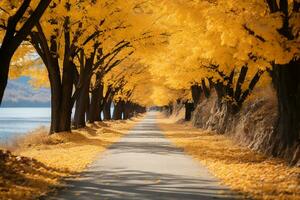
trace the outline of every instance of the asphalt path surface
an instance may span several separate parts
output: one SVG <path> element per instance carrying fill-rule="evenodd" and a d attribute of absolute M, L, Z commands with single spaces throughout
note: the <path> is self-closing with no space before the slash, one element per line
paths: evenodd
<path fill-rule="evenodd" d="M 157 125 L 155 112 L 149 112 L 147 116 L 132 129 L 129 133 L 103 153 L 99 157 L 96 161 L 92 164 L 77 178 L 67 180 L 65 188 L 59 191 L 57 195 L 45 198 L 51 200 L 103 200 L 186 200 L 241 199 L 238 194 L 232 192 L 226 187 L 221 185 L 219 181 L 203 166 L 191 157 L 187 155 L 180 149 L 174 146 L 163 134 Z"/>

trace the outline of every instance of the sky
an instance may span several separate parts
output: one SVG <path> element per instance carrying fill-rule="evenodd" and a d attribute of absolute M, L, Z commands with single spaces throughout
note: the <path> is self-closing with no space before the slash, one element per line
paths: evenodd
<path fill-rule="evenodd" d="M 9 80 L 8 83 L 4 96 L 3 101 L 1 107 L 49 107 L 50 105 L 50 89 L 48 88 L 41 88 L 37 89 L 32 87 L 28 82 L 29 78 L 24 76 L 14 80 Z"/>

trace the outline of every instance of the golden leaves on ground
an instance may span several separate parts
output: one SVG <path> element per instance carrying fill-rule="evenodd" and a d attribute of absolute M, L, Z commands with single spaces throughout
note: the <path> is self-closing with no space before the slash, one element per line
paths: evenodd
<path fill-rule="evenodd" d="M 78 130 L 74 130 L 72 133 L 68 132 L 58 134 L 54 134 L 49 136 L 47 130 L 41 129 L 20 139 L 16 142 L 15 146 L 10 148 L 14 150 L 13 154 L 8 151 L 0 150 L 0 199 L 17 199 L 30 200 L 35 199 L 49 192 L 62 185 L 62 178 L 80 172 L 86 168 L 94 159 L 110 145 L 126 134 L 128 130 L 132 128 L 139 118 L 135 118 L 124 122 L 119 121 L 91 124 L 86 128 Z"/>
<path fill-rule="evenodd" d="M 300 199 L 300 167 L 290 167 L 280 159 L 276 159 L 268 158 L 260 154 L 239 146 L 225 136 L 221 135 L 217 135 L 213 133 L 193 128 L 189 125 L 185 124 L 174 124 L 169 120 L 161 119 L 160 127 L 161 127 L 167 137 L 171 139 L 178 147 L 183 148 L 185 152 L 197 159 L 203 164 L 226 185 L 230 186 L 234 190 L 241 192 L 247 196 L 256 199 Z"/>
<path fill-rule="evenodd" d="M 49 140 L 45 144 L 41 144 L 33 145 L 33 147 L 27 149 L 23 149 L 19 151 L 23 156 L 33 157 L 50 166 L 61 168 L 65 168 L 73 172 L 79 172 L 83 170 L 86 166 L 92 162 L 97 154 L 104 151 L 109 145 L 117 141 L 127 130 L 131 128 L 133 124 L 132 121 L 128 121 L 128 123 L 115 123 L 109 122 L 98 124 L 98 123 L 90 125 L 89 124 L 87 128 L 75 130 L 71 133 L 67 132 L 56 134 L 49 136 Z M 47 145 L 52 143 L 56 145 Z"/>
<path fill-rule="evenodd" d="M 18 156 L 13 155 L 11 152 L 7 151 L 0 150 L 0 199 L 34 199 L 44 194 L 45 191 L 49 191 L 51 187 L 59 186 L 59 182 L 58 179 L 65 175 L 69 174 L 67 171 L 61 170 L 47 166 L 44 164 L 34 159 L 26 157 Z"/>

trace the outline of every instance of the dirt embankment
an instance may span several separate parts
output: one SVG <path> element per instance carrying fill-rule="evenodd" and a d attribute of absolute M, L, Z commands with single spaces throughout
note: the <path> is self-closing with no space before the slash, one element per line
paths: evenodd
<path fill-rule="evenodd" d="M 255 152 L 245 147 L 239 145 L 235 142 L 225 135 L 221 135 L 211 131 L 203 130 L 194 127 L 189 123 L 174 123 L 174 120 L 161 118 L 159 122 L 160 127 L 167 137 L 177 146 L 183 149 L 188 154 L 192 156 L 198 160 L 210 170 L 210 172 L 219 178 L 223 184 L 228 186 L 233 190 L 241 193 L 245 195 L 245 199 L 266 199 L 271 200 L 275 199 L 286 200 L 293 200 L 300 199 L 300 167 L 290 167 L 281 159 L 268 157 L 260 153 Z"/>
<path fill-rule="evenodd" d="M 208 99 L 202 97 L 199 104 L 194 111 L 192 117 L 192 124 L 196 127 L 207 130 L 226 135 L 232 138 L 236 142 L 256 151 L 261 152 L 269 156 L 276 155 L 286 160 L 290 163 L 293 163 L 299 166 L 300 164 L 300 147 L 292 147 L 289 151 L 279 152 L 274 152 L 274 143 L 276 135 L 276 124 L 278 115 L 277 108 L 276 95 L 272 88 L 271 87 L 258 90 L 254 92 L 255 95 L 251 96 L 244 104 L 241 109 L 237 114 L 228 114 L 226 106 L 220 107 L 217 102 L 217 97 L 214 91 Z"/>
<path fill-rule="evenodd" d="M 240 112 L 234 115 L 226 116 L 226 107 L 219 108 L 216 102 L 217 98 L 215 93 L 212 93 L 211 97 L 207 99 L 202 99 L 202 100 L 193 113 L 192 123 L 196 127 L 227 134 L 237 141 L 251 148 L 251 149 L 264 152 L 268 150 L 269 146 L 268 145 L 273 133 L 277 118 L 277 105 L 275 99 L 276 99 L 275 95 L 271 89 L 260 91 L 265 93 L 261 93 L 245 102 Z"/>

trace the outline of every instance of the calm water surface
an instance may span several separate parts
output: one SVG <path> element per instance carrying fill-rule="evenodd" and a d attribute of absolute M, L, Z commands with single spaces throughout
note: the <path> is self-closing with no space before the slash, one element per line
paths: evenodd
<path fill-rule="evenodd" d="M 19 135 L 23 135 L 39 127 L 44 126 L 48 127 L 50 126 L 50 122 L 51 112 L 50 108 L 0 108 L 0 143 L 6 143 L 12 139 Z"/>
<path fill-rule="evenodd" d="M 0 108 L 0 143 L 4 144 L 9 142 L 14 138 L 21 135 L 24 135 L 29 132 L 42 126 L 49 128 L 50 126 L 51 108 L 24 108 Z M 113 106 L 110 111 L 113 112 Z M 103 113 L 101 113 L 102 117 L 103 119 Z M 74 109 L 72 113 L 74 115 Z"/>

